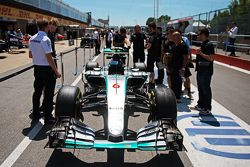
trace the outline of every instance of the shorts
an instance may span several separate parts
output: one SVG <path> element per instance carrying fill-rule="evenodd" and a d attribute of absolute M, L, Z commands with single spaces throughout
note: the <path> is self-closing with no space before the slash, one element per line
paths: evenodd
<path fill-rule="evenodd" d="M 190 77 L 192 75 L 189 68 L 187 67 L 185 68 L 184 77 L 186 78 Z"/>
<path fill-rule="evenodd" d="M 148 55 L 147 58 L 147 67 L 146 71 L 149 72 L 154 72 L 154 64 L 155 60 L 153 56 Z"/>

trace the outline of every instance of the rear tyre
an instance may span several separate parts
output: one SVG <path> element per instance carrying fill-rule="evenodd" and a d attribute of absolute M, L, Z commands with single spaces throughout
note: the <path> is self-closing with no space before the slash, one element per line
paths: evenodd
<path fill-rule="evenodd" d="M 139 71 L 144 71 L 145 72 L 146 71 L 146 67 L 145 63 L 135 63 L 134 66 L 135 69 L 139 69 Z"/>
<path fill-rule="evenodd" d="M 79 119 L 83 118 L 80 112 L 80 103 L 81 93 L 79 88 L 78 87 L 70 86 L 63 86 L 59 91 L 58 95 L 57 95 L 55 111 L 55 118 L 59 120 L 63 118 L 68 117 Z"/>
<path fill-rule="evenodd" d="M 156 89 L 153 92 L 153 96 L 154 104 L 152 109 L 152 113 L 154 120 L 166 119 L 170 119 L 174 121 L 176 124 L 177 114 L 177 108 L 176 99 L 175 95 L 173 91 L 162 84 L 163 85 L 158 85 Z"/>
<path fill-rule="evenodd" d="M 86 64 L 85 71 L 94 70 L 94 68 L 98 68 L 99 66 L 100 65 L 96 62 L 93 61 L 89 62 Z"/>

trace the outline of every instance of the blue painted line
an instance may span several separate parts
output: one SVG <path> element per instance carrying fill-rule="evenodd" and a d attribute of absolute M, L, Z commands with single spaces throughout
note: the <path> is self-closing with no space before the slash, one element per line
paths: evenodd
<path fill-rule="evenodd" d="M 199 114 L 187 114 L 179 116 L 177 118 L 178 122 L 179 121 L 183 119 L 194 117 L 200 117 Z M 230 117 L 221 115 L 213 115 L 213 117 L 217 118 L 221 118 L 229 120 L 234 120 Z M 212 116 L 208 116 L 206 117 L 210 117 Z"/>
<path fill-rule="evenodd" d="M 205 139 L 209 144 L 216 145 L 231 146 L 250 146 L 250 139 L 234 138 L 205 138 Z"/>
<path fill-rule="evenodd" d="M 190 128 L 186 128 L 186 132 L 187 132 L 189 136 L 204 135 L 250 135 L 250 133 L 247 131 L 243 129 L 206 129 Z"/>
<path fill-rule="evenodd" d="M 196 150 L 209 154 L 218 156 L 226 158 L 242 159 L 250 159 L 250 153 L 235 153 L 220 151 L 214 150 L 209 148 L 203 147 L 196 143 L 192 142 L 191 143 Z"/>
<path fill-rule="evenodd" d="M 218 122 L 215 121 L 191 121 L 194 127 L 195 126 L 212 126 L 216 123 Z M 235 122 L 229 121 L 219 121 L 219 126 L 221 127 L 225 126 L 236 127 L 240 127 L 240 125 Z"/>

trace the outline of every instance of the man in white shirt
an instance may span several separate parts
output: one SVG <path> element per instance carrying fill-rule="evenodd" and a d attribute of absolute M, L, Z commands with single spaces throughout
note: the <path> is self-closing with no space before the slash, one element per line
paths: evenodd
<path fill-rule="evenodd" d="M 113 37 L 113 35 L 110 29 L 109 29 L 107 33 L 106 34 L 106 48 L 111 48 Z"/>
<path fill-rule="evenodd" d="M 228 28 L 229 41 L 229 45 L 234 46 L 235 40 L 236 40 L 236 36 L 238 32 L 238 28 L 236 23 L 234 21 L 232 24 L 232 28 L 230 29 Z M 233 47 L 229 47 L 229 48 L 231 52 L 232 53 L 228 56 L 235 56 L 235 48 Z"/>
<path fill-rule="evenodd" d="M 98 56 L 96 55 L 100 54 L 100 49 L 99 51 L 100 47 L 100 38 L 99 34 L 98 29 L 96 29 L 93 34 L 93 38 L 95 45 L 95 55 Z"/>
<path fill-rule="evenodd" d="M 54 123 L 55 120 L 52 115 L 53 107 L 53 100 L 56 78 L 61 78 L 61 74 L 58 71 L 54 61 L 52 57 L 52 52 L 51 41 L 47 35 L 49 28 L 47 20 L 41 20 L 36 22 L 39 29 L 38 33 L 31 37 L 29 41 L 29 57 L 32 58 L 34 66 L 34 75 L 35 79 L 34 84 L 34 91 L 32 100 L 33 102 L 33 120 L 38 120 L 41 116 L 39 108 L 40 108 L 40 99 L 44 89 L 44 97 L 43 101 L 44 107 L 45 124 L 49 124 Z"/>

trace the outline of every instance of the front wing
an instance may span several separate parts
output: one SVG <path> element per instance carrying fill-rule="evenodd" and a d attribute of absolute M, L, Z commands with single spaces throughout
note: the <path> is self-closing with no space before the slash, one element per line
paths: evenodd
<path fill-rule="evenodd" d="M 49 137 L 49 144 L 48 142 L 50 148 L 63 148 L 86 149 L 135 149 L 147 151 L 154 151 L 175 150 L 182 151 L 183 137 L 182 135 L 175 125 L 171 120 L 163 120 L 157 121 L 150 123 L 143 128 L 141 128 L 137 133 L 137 137 L 133 140 L 126 140 L 119 142 L 112 142 L 105 139 L 101 140 L 96 138 L 95 131 L 88 126 L 77 120 L 73 118 L 66 118 L 59 121 L 51 131 Z"/>

